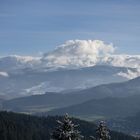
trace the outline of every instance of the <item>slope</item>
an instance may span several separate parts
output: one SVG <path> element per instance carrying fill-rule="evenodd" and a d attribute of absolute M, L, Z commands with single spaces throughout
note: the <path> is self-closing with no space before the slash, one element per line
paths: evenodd
<path fill-rule="evenodd" d="M 0 112 L 0 138 L 3 140 L 44 140 L 49 140 L 50 138 L 50 134 L 52 131 L 57 125 L 56 120 L 60 119 L 61 121 L 62 117 L 46 117 L 48 118 L 42 117 L 38 117 L 20 114 L 16 114 L 11 112 Z M 79 127 L 78 127 L 82 134 L 85 138 L 87 140 L 89 139 L 88 136 L 93 135 L 95 135 L 95 131 L 96 127 L 93 123 L 91 123 L 84 121 L 76 119 L 72 119 L 75 124 L 79 124 Z M 111 136 L 113 140 L 136 140 L 134 137 L 130 136 L 124 134 L 111 131 Z"/>

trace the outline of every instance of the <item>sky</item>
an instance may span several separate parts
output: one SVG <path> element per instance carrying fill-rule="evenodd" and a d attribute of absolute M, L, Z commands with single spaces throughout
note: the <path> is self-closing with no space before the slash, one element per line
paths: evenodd
<path fill-rule="evenodd" d="M 117 48 L 117 53 L 136 54 L 140 54 L 140 0 L 0 0 L 0 55 L 8 55 L 12 54 L 25 55 L 37 55 L 54 50 L 55 47 L 60 45 L 64 43 L 65 41 L 78 39 L 83 40 L 100 40 L 104 41 L 108 43 L 113 43 Z"/>

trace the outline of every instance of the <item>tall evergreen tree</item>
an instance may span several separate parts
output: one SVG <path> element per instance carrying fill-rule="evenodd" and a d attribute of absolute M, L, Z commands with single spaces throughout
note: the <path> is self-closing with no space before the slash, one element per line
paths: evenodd
<path fill-rule="evenodd" d="M 99 125 L 96 131 L 97 139 L 98 140 L 110 140 L 111 138 L 109 134 L 109 130 L 105 124 L 104 120 L 103 122 L 102 120 L 99 124 Z"/>
<path fill-rule="evenodd" d="M 81 140 L 82 138 L 82 136 L 81 136 L 79 131 L 75 129 L 77 126 L 78 125 L 74 125 L 70 119 L 67 113 L 64 117 L 63 121 L 57 121 L 59 125 L 56 129 L 52 134 L 52 139 L 50 140 Z"/>

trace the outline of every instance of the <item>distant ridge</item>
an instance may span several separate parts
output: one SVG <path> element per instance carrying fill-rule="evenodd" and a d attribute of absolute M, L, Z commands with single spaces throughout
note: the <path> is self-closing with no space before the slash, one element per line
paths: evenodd
<path fill-rule="evenodd" d="M 5 101 L 4 103 L 3 101 L 3 109 L 6 109 L 14 111 L 25 112 L 38 112 L 48 111 L 56 108 L 60 108 L 69 106 L 83 103 L 93 99 L 94 101 L 96 98 L 96 102 L 98 102 L 98 99 L 106 100 L 110 97 L 110 99 L 114 98 L 114 100 L 123 100 L 120 98 L 124 97 L 128 97 L 129 100 L 129 96 L 138 95 L 139 97 L 140 93 L 140 88 L 139 84 L 140 78 L 139 76 L 138 78 L 125 82 L 120 83 L 108 84 L 95 87 L 79 91 L 69 92 L 68 94 L 56 93 L 47 93 L 43 95 L 35 95 L 27 97 L 19 98 Z M 99 100 L 100 103 L 101 100 Z M 107 99 L 102 99 L 105 98 Z"/>

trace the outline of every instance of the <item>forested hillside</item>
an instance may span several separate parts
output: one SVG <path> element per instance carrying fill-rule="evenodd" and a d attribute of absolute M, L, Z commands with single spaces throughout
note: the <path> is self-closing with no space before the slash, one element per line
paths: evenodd
<path fill-rule="evenodd" d="M 75 105 L 63 108 L 57 109 L 51 110 L 53 111 L 46 112 L 47 115 L 61 115 L 65 114 L 65 112 L 69 113 L 70 115 L 83 117 L 90 118 L 88 117 L 92 118 L 94 116 L 100 116 L 108 118 L 121 117 L 126 117 L 135 114 L 140 111 L 140 107 L 139 109 L 140 103 L 140 95 L 133 95 L 135 96 L 131 96 L 123 98 L 116 98 L 110 97 L 102 99 L 93 99 L 80 104 Z"/>
<path fill-rule="evenodd" d="M 108 123 L 112 129 L 117 131 L 120 130 L 122 132 L 135 135 L 139 135 L 140 133 L 140 113 L 139 111 L 136 115 L 128 117 L 116 119 L 109 120 Z"/>
<path fill-rule="evenodd" d="M 10 112 L 0 112 L 0 140 L 49 140 L 50 138 L 50 133 L 54 130 L 57 125 L 56 119 L 57 120 L 62 120 L 62 117 L 57 117 L 59 116 L 53 117 L 51 117 L 49 116 L 45 118 L 46 117 L 37 117 L 28 115 L 18 114 Z M 81 131 L 81 133 L 85 138 L 87 140 L 89 139 L 89 136 L 93 135 L 93 136 L 95 135 L 95 131 L 97 127 L 92 123 L 76 119 L 72 119 L 74 123 L 75 124 L 79 124 L 79 131 Z M 111 131 L 111 139 L 114 140 L 136 140 L 136 138 L 120 133 L 114 132 Z"/>

